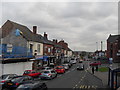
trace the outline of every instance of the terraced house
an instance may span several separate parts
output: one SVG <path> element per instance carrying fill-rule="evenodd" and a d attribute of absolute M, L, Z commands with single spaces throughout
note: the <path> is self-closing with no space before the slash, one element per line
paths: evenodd
<path fill-rule="evenodd" d="M 10 63 L 17 62 L 15 63 L 21 62 L 28 63 L 30 63 L 30 65 L 27 65 L 27 68 L 33 69 L 37 69 L 38 66 L 42 66 L 44 65 L 49 66 L 50 64 L 51 63 L 58 64 L 63 55 L 66 55 L 67 57 L 67 51 L 69 50 L 70 52 L 70 49 L 68 49 L 68 44 L 63 41 L 55 42 L 48 39 L 48 36 L 45 31 L 43 37 L 41 34 L 37 34 L 37 26 L 33 26 L 33 30 L 31 30 L 27 27 L 24 25 L 19 24 L 15 22 L 9 20 L 8 19 L 2 27 L 1 26 L 0 33 L 0 49 L 1 61 L 4 63 Z M 21 69 L 22 68 L 24 66 L 19 64 Z M 72 57 L 72 54 L 71 55 Z M 12 67 L 12 64 L 11 65 Z"/>

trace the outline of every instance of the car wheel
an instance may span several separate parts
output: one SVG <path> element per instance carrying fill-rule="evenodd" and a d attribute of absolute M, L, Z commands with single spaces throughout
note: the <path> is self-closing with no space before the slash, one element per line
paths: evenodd
<path fill-rule="evenodd" d="M 51 75 L 50 78 L 51 81 L 53 79 Z"/>

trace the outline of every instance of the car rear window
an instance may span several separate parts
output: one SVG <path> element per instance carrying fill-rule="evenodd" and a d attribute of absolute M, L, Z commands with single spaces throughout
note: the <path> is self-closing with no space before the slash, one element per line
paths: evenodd
<path fill-rule="evenodd" d="M 63 69 L 63 67 L 58 67 L 55 69 Z"/>
<path fill-rule="evenodd" d="M 32 72 L 30 71 L 25 71 L 24 74 L 30 74 Z"/>
<path fill-rule="evenodd" d="M 43 73 L 51 73 L 48 71 L 43 71 Z"/>

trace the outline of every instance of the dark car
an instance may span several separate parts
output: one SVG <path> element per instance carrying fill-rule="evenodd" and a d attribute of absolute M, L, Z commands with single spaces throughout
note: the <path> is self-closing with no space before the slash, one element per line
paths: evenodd
<path fill-rule="evenodd" d="M 5 74 L 1 76 L 0 77 L 0 87 L 4 88 L 4 86 L 5 82 L 12 79 L 18 75 L 14 74 Z"/>
<path fill-rule="evenodd" d="M 18 76 L 10 80 L 5 82 L 5 88 L 7 88 L 11 90 L 11 89 L 15 89 L 16 88 L 20 85 L 26 83 L 31 80 L 33 80 L 33 78 L 29 76 Z"/>
<path fill-rule="evenodd" d="M 84 65 L 83 64 L 79 64 L 81 65 L 77 66 L 77 70 L 84 70 Z"/>
<path fill-rule="evenodd" d="M 23 84 L 22 84 L 15 90 L 47 90 L 47 85 L 44 83 L 39 82 L 41 81 L 33 81 Z"/>

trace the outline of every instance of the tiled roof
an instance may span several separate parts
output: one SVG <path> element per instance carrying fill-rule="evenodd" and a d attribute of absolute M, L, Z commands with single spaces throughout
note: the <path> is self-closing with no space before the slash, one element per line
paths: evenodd
<path fill-rule="evenodd" d="M 22 32 L 22 36 L 28 40 L 29 41 L 39 42 L 42 43 L 54 45 L 53 44 L 50 40 L 45 39 L 42 35 L 38 34 L 34 34 L 29 28 L 25 26 L 9 20 L 5 23 L 11 23 L 12 24 L 12 28 L 11 29 L 15 28 L 13 29 L 18 29 Z M 6 24 L 4 27 L 8 27 Z M 5 37 L 5 35 L 2 36 Z M 3 31 L 4 33 L 4 30 Z"/>

